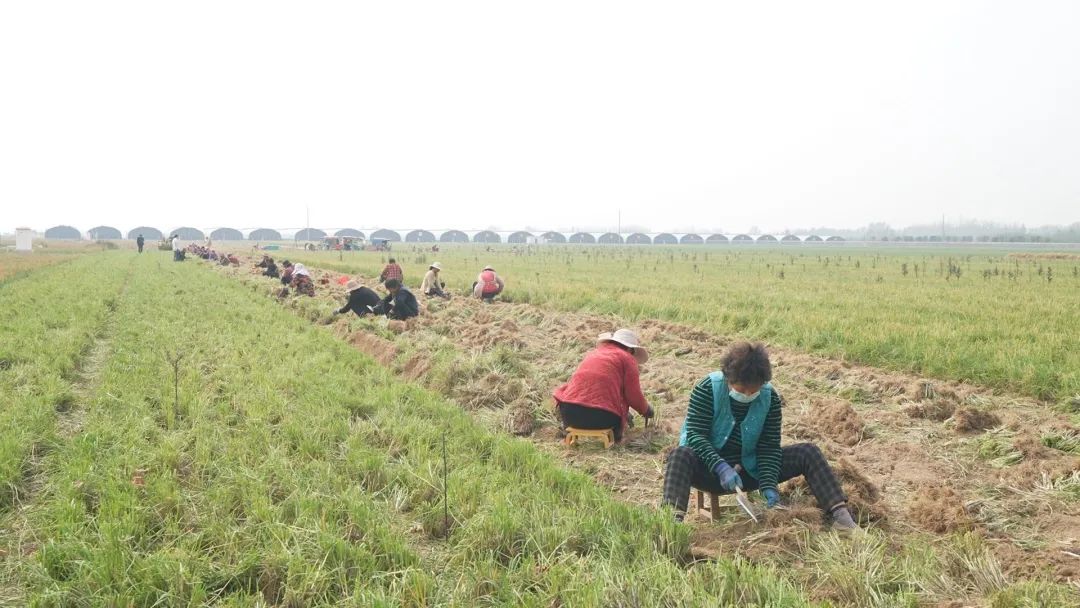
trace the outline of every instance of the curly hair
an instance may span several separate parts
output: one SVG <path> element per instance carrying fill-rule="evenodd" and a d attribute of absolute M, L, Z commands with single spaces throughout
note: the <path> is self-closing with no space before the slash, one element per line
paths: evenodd
<path fill-rule="evenodd" d="M 726 379 L 730 382 L 753 385 L 764 384 L 770 381 L 772 377 L 772 370 L 767 350 L 762 343 L 752 343 L 743 341 L 734 344 L 723 356 L 721 360 L 722 370 Z"/>

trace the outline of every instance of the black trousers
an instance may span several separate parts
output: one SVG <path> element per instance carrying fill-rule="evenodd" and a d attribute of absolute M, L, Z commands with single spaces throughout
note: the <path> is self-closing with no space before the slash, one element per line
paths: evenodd
<path fill-rule="evenodd" d="M 782 447 L 782 460 L 778 483 L 800 476 L 804 476 L 821 509 L 826 511 L 847 500 L 833 471 L 818 447 L 809 443 L 802 443 Z M 708 470 L 689 446 L 679 446 L 670 453 L 667 459 L 662 504 L 674 506 L 677 511 L 687 512 L 690 491 L 692 487 L 714 494 L 726 493 L 713 473 Z M 744 490 L 751 491 L 759 488 L 759 482 L 743 470 L 740 474 Z"/>
<path fill-rule="evenodd" d="M 622 419 L 617 415 L 608 411 L 576 404 L 559 402 L 558 408 L 564 427 L 572 427 L 587 430 L 595 430 L 612 429 L 615 441 L 620 441 L 622 437 Z"/>

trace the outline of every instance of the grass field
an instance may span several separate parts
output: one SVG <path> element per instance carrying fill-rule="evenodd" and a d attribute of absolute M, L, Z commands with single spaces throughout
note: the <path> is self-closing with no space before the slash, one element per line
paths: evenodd
<path fill-rule="evenodd" d="M 415 245 L 400 244 L 394 253 L 406 272 L 406 284 L 418 286 L 429 263 L 440 260 L 447 285 L 458 294 L 467 291 L 483 264 L 493 264 L 507 283 L 506 299 L 566 310 L 613 314 L 630 321 L 655 318 L 691 325 L 722 334 L 737 335 L 838 358 L 1023 393 L 1059 403 L 1080 395 L 1080 253 L 1044 258 L 998 250 L 933 248 L 918 250 L 853 247 L 644 247 L 564 246 L 524 248 L 520 255 L 507 246 L 493 248 L 444 246 L 437 254 Z M 387 255 L 367 252 L 282 253 L 327 269 L 378 276 Z"/>
<path fill-rule="evenodd" d="M 166 251 L 137 256 L 127 251 L 89 255 L 20 276 L 0 285 L 0 389 L 17 397 L 4 403 L 3 450 L 6 499 L 0 506 L 0 530 L 4 534 L 0 605 L 81 606 L 229 605 L 484 606 L 924 606 L 950 601 L 999 607 L 1077 604 L 1069 553 L 1075 550 L 1080 480 L 1068 471 L 1077 436 L 1050 408 L 973 391 L 948 397 L 951 387 L 918 387 L 935 398 L 907 393 L 911 378 L 824 362 L 777 348 L 778 381 L 790 406 L 784 420 L 800 434 L 815 426 L 831 455 L 852 459 L 840 472 L 869 533 L 848 541 L 821 530 L 799 487 L 783 489 L 797 509 L 754 529 L 731 513 L 719 524 L 676 525 L 655 507 L 660 450 L 676 433 L 687 379 L 704 372 L 724 343 L 660 321 L 641 322 L 656 347 L 644 378 L 650 399 L 660 407 L 660 423 L 608 453 L 562 450 L 543 424 L 528 440 L 503 433 L 502 416 L 522 404 L 537 408 L 546 391 L 571 369 L 600 326 L 622 321 L 607 311 L 565 311 L 564 301 L 535 299 L 541 306 L 485 306 L 459 298 L 447 305 L 427 303 L 421 324 L 400 335 L 378 322 L 327 317 L 337 292 L 320 282 L 318 298 L 266 298 L 274 283 L 239 269 L 172 263 Z M 1001 412 L 1001 429 L 975 434 L 953 432 L 951 425 L 901 408 L 937 406 L 951 398 L 958 409 L 976 407 Z M 921 460 L 928 471 L 910 480 L 896 472 Z M 408 279 L 425 262 L 403 256 Z M 375 255 L 336 263 L 381 265 Z M 332 256 L 317 254 L 321 269 L 335 265 Z M 82 294 L 77 307 L 58 294 Z M 457 290 L 468 280 L 448 275 Z"/>

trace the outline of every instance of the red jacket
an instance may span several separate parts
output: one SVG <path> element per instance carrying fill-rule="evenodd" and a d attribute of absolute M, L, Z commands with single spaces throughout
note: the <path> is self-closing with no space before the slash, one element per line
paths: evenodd
<path fill-rule="evenodd" d="M 559 402 L 576 404 L 608 411 L 620 416 L 625 427 L 630 407 L 644 416 L 649 406 L 641 390 L 638 363 L 630 353 L 611 343 L 604 343 L 588 353 L 571 378 L 569 382 L 557 388 L 553 393 L 554 398 Z"/>

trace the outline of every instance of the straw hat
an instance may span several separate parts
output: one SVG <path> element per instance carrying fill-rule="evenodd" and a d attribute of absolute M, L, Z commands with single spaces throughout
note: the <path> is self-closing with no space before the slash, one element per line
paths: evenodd
<path fill-rule="evenodd" d="M 440 263 L 439 262 L 435 262 L 431 264 L 429 268 L 441 271 L 442 267 Z"/>
<path fill-rule="evenodd" d="M 346 291 L 350 292 L 360 288 L 362 286 L 359 282 L 354 279 L 347 281 L 345 287 Z"/>
<path fill-rule="evenodd" d="M 597 337 L 598 342 L 615 342 L 624 346 L 634 349 L 634 356 L 640 365 L 648 361 L 649 357 L 648 351 L 640 345 L 640 341 L 638 335 L 633 331 L 622 327 L 613 333 L 607 332 L 601 334 Z"/>
<path fill-rule="evenodd" d="M 485 267 L 484 265 L 483 271 L 493 271 L 495 270 L 492 266 L 488 265 L 486 265 Z"/>

